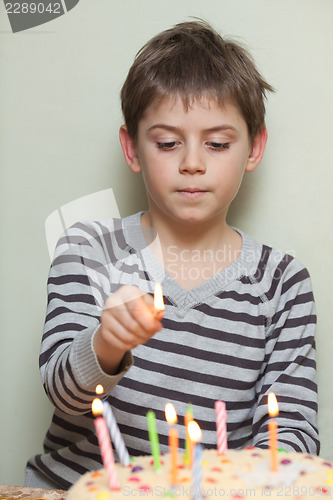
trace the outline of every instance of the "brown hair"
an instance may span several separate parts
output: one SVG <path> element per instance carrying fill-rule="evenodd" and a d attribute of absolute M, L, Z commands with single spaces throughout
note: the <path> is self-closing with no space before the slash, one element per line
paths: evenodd
<path fill-rule="evenodd" d="M 121 90 L 122 111 L 129 134 L 136 141 L 138 124 L 149 105 L 157 104 L 167 97 L 180 96 L 187 108 L 195 99 L 205 96 L 215 98 L 222 105 L 226 102 L 231 102 L 237 107 L 246 121 L 251 142 L 265 126 L 265 103 L 266 91 L 273 91 L 272 87 L 263 79 L 247 51 L 233 41 L 224 39 L 206 22 L 201 20 L 181 23 L 155 36 L 138 52 Z"/>

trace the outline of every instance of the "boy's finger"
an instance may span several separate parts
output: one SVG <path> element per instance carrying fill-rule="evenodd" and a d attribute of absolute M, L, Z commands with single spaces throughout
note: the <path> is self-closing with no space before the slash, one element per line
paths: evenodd
<path fill-rule="evenodd" d="M 137 287 L 128 285 L 129 286 L 124 286 L 120 288 L 117 292 L 108 297 L 105 303 L 104 308 L 108 308 L 117 307 L 123 306 L 130 302 L 134 301 L 146 294 Z"/>
<path fill-rule="evenodd" d="M 131 314 L 135 320 L 139 323 L 141 327 L 149 333 L 152 333 L 160 330 L 161 326 L 158 319 L 154 316 L 153 300 L 151 304 L 146 303 L 150 301 L 147 296 L 144 296 L 131 303 L 128 303 L 128 308 Z"/>

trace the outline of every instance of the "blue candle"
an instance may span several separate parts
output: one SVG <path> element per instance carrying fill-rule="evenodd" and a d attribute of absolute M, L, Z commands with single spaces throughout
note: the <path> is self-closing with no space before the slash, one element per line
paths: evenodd
<path fill-rule="evenodd" d="M 197 443 L 194 450 L 193 473 L 192 483 L 193 491 L 193 500 L 201 500 L 202 496 L 201 494 L 202 472 L 201 464 L 202 458 L 202 454 L 203 448 L 201 444 Z"/>
<path fill-rule="evenodd" d="M 123 439 L 118 426 L 110 405 L 107 401 L 103 401 L 103 415 L 105 419 L 109 429 L 111 435 L 111 439 L 117 451 L 121 464 L 126 467 L 130 465 L 130 457 Z"/>

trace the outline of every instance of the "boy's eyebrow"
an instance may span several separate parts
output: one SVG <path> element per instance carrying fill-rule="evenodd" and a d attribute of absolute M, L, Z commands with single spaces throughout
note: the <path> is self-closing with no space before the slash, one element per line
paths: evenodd
<path fill-rule="evenodd" d="M 232 130 L 230 131 L 236 132 L 236 128 L 234 126 L 227 124 L 221 124 L 223 125 L 219 125 L 205 129 L 202 131 L 206 133 L 209 132 L 215 132 L 227 130 Z M 159 128 L 176 132 L 179 132 L 181 129 L 178 127 L 165 124 L 161 123 L 162 124 L 156 124 L 149 127 L 148 131 L 151 131 L 155 129 L 159 129 Z"/>

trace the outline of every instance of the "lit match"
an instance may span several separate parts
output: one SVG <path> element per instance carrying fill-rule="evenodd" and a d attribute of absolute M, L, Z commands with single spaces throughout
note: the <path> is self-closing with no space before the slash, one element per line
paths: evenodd
<path fill-rule="evenodd" d="M 163 293 L 161 285 L 157 282 L 154 289 L 154 309 L 153 313 L 155 318 L 159 320 L 163 318 L 165 307 L 163 297 Z"/>

